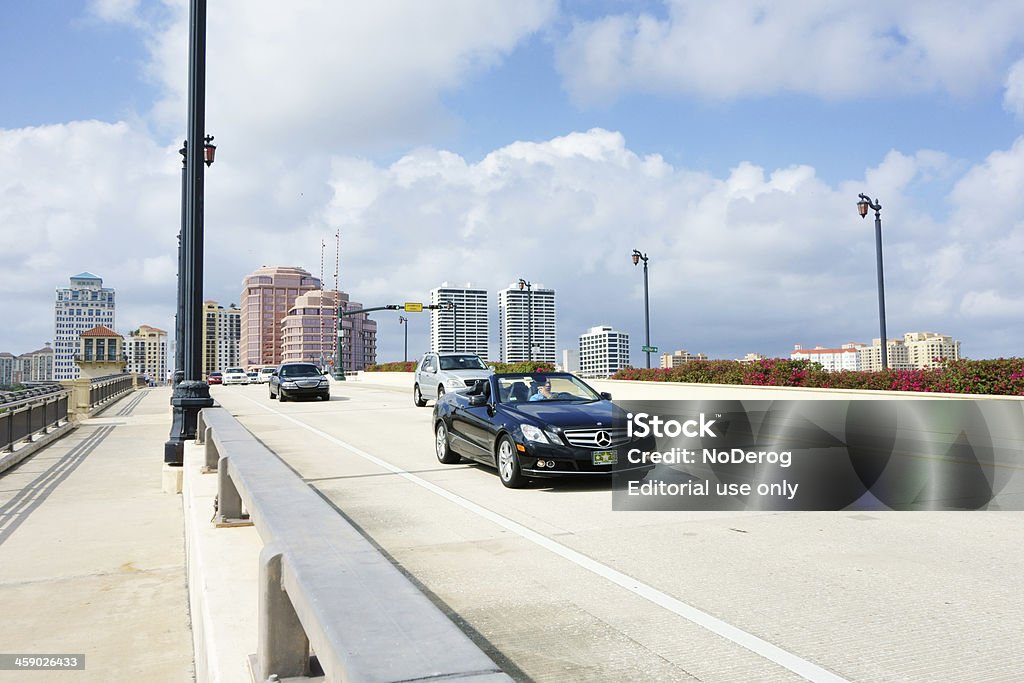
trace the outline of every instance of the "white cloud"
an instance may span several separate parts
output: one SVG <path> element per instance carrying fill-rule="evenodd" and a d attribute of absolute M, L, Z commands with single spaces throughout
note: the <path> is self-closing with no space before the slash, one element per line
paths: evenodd
<path fill-rule="evenodd" d="M 336 3 L 307 0 L 288 3 L 286 10 L 279 3 L 226 0 L 209 5 L 207 39 L 207 131 L 231 131 L 233 154 L 266 157 L 270 149 L 284 156 L 331 148 L 367 149 L 382 144 L 405 146 L 422 140 L 454 123 L 440 102 L 440 95 L 495 64 L 527 36 L 543 27 L 555 14 L 555 0 L 527 0 L 511 3 L 500 0 L 442 0 L 427 3 L 388 1 L 368 3 Z M 173 22 L 153 35 L 151 74 L 167 93 L 153 113 L 170 130 L 183 130 L 187 95 L 187 13 L 178 1 L 179 10 Z"/>
<path fill-rule="evenodd" d="M 1024 118 L 1024 58 L 1016 62 L 1009 70 L 1005 83 L 1004 108 L 1019 117 Z"/>
<path fill-rule="evenodd" d="M 685 93 L 716 99 L 750 98 L 781 93 L 800 93 L 831 99 L 936 91 L 960 94 L 997 85 L 1010 51 L 1024 36 L 1024 4 L 992 1 L 966 4 L 923 0 L 898 3 L 827 2 L 755 3 L 733 0 L 710 3 L 699 0 L 669 0 L 664 21 L 646 14 L 612 16 L 576 23 L 559 53 L 559 64 L 568 90 L 580 104 L 612 100 L 628 92 Z"/>

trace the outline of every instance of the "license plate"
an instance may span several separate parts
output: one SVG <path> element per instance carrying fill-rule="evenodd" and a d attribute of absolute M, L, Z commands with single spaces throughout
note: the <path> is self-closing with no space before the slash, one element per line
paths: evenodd
<path fill-rule="evenodd" d="M 617 463 L 617 452 L 613 450 L 614 451 L 593 451 L 592 456 L 594 465 L 615 464 Z"/>

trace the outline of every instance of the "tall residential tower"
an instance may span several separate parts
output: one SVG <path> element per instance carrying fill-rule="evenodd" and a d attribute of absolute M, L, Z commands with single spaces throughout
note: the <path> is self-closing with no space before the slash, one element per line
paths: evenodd
<path fill-rule="evenodd" d="M 452 287 L 446 282 L 431 291 L 431 305 L 451 303 L 452 307 L 431 310 L 431 350 L 439 352 L 456 351 L 474 353 L 486 361 L 489 357 L 489 334 L 487 293 L 486 289 L 474 288 L 469 283 L 464 287 Z"/>
<path fill-rule="evenodd" d="M 53 377 L 57 381 L 75 379 L 79 377 L 79 367 L 73 360 L 78 351 L 81 332 L 100 326 L 113 329 L 115 325 L 115 290 L 102 286 L 102 278 L 88 272 L 83 272 L 70 278 L 69 287 L 56 289 Z"/>
<path fill-rule="evenodd" d="M 501 362 L 541 361 L 555 364 L 557 359 L 557 333 L 555 291 L 538 284 L 531 285 L 531 289 L 520 289 L 517 282 L 498 292 L 499 326 Z M 532 354 L 528 351 L 531 342 L 533 346 Z"/>

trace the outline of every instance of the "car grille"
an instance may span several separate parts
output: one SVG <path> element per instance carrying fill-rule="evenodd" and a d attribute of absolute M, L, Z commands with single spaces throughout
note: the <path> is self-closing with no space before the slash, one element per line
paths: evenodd
<path fill-rule="evenodd" d="M 628 438 L 626 429 L 622 428 L 615 429 L 609 428 L 593 428 L 591 429 L 567 430 L 562 433 L 570 445 L 579 447 L 599 449 L 619 445 L 627 442 Z M 608 444 L 605 439 L 599 439 L 599 435 L 605 435 L 612 440 Z"/>

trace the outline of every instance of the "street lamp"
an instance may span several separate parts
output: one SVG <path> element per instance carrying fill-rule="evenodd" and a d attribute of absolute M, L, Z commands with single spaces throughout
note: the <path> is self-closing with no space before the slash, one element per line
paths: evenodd
<path fill-rule="evenodd" d="M 456 352 L 458 351 L 458 335 L 457 316 L 458 307 L 454 301 L 450 301 L 449 305 L 453 315 L 453 345 Z"/>
<path fill-rule="evenodd" d="M 213 406 L 208 384 L 201 379 L 202 347 L 202 313 L 204 220 L 204 164 L 196 163 L 200 158 L 208 165 L 213 162 L 215 151 L 211 137 L 205 137 L 205 65 L 206 43 L 206 0 L 191 0 L 189 28 L 188 127 L 184 158 L 184 192 L 185 219 L 182 225 L 180 267 L 177 305 L 179 321 L 176 325 L 180 331 L 182 381 L 175 385 L 171 401 L 173 409 L 170 437 L 164 446 L 164 466 L 182 467 L 184 443 L 196 438 L 199 409 Z"/>
<path fill-rule="evenodd" d="M 408 363 L 408 323 L 409 319 L 406 317 L 400 315 L 398 319 L 400 325 L 404 325 L 404 347 L 403 362 Z"/>
<path fill-rule="evenodd" d="M 518 286 L 521 292 L 525 288 L 528 293 L 528 312 L 528 361 L 532 361 L 532 351 L 533 347 L 532 334 L 532 284 L 521 277 L 518 281 Z"/>
<path fill-rule="evenodd" d="M 875 211 L 875 227 L 878 293 L 881 345 L 881 364 L 883 372 L 888 368 L 887 359 L 887 344 L 885 314 L 883 265 L 880 210 L 881 206 L 877 199 L 873 203 L 867 195 L 861 193 L 857 204 L 859 215 L 863 218 L 867 216 L 869 209 Z"/>
<path fill-rule="evenodd" d="M 639 250 L 634 249 L 631 256 L 634 266 L 638 265 L 641 260 L 643 261 L 644 287 L 645 315 L 645 345 L 646 367 L 651 369 L 649 312 L 648 266 L 648 255 L 642 254 Z"/>
<path fill-rule="evenodd" d="M 188 147 L 187 139 L 178 153 L 182 156 L 182 180 L 181 225 L 178 236 L 178 253 L 177 312 L 175 318 L 175 361 L 173 379 L 175 385 L 184 378 L 184 319 L 183 313 L 185 305 L 183 289 L 183 278 L 187 268 L 185 253 L 183 246 L 183 237 L 186 233 L 188 222 L 188 167 L 187 163 Z M 204 147 L 203 151 L 204 161 L 207 167 L 211 166 L 215 158 L 216 146 L 212 144 L 214 136 L 206 135 L 204 139 Z"/>
<path fill-rule="evenodd" d="M 344 337 L 343 319 L 346 312 L 346 306 L 345 302 L 340 302 L 337 311 L 337 326 L 336 355 L 333 376 L 335 380 L 342 381 L 346 380 L 343 355 Z"/>

